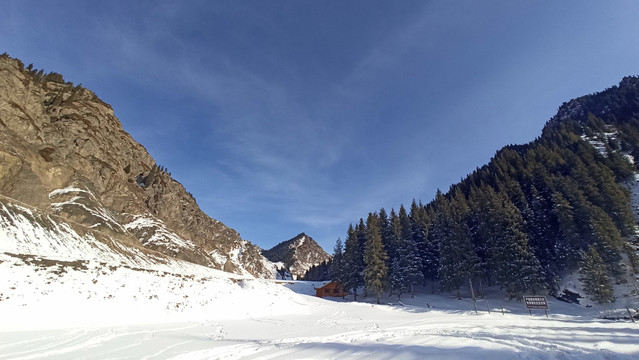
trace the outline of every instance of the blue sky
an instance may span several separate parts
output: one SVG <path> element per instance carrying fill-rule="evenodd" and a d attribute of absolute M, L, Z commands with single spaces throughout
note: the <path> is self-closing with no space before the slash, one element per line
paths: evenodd
<path fill-rule="evenodd" d="M 305 231 L 330 252 L 338 236 L 343 238 L 349 224 L 375 210 L 409 205 L 413 198 L 428 203 L 439 187 L 444 191 L 491 158 L 504 145 L 532 141 L 562 102 L 618 84 L 624 75 L 639 75 L 639 1 L 158 1 L 3 1 L 3 18 L 0 22 L 0 50 L 42 69 L 62 73 L 66 80 L 82 84 L 112 105 L 125 130 L 148 149 L 149 153 L 194 195 L 203 211 L 240 232 L 242 237 L 266 249 Z"/>

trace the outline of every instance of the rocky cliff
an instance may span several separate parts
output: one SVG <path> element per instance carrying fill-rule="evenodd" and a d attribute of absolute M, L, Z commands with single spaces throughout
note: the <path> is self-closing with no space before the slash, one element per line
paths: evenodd
<path fill-rule="evenodd" d="M 317 265 L 330 260 L 330 255 L 325 252 L 312 238 L 304 233 L 302 233 L 289 240 L 280 243 L 271 249 L 263 251 L 263 255 L 272 262 L 279 263 L 279 271 L 286 270 L 292 275 L 294 279 L 301 279 L 312 266 Z"/>
<path fill-rule="evenodd" d="M 203 213 L 192 196 L 162 168 L 158 166 L 145 149 L 123 130 L 110 105 L 102 101 L 92 91 L 65 81 L 61 75 L 53 73 L 46 74 L 4 54 L 0 58 L 0 193 L 2 202 L 18 202 L 73 225 L 109 238 L 119 243 L 143 247 L 172 257 L 238 274 L 249 274 L 259 277 L 274 277 L 274 267 L 262 256 L 258 247 L 242 239 L 237 232 Z"/>

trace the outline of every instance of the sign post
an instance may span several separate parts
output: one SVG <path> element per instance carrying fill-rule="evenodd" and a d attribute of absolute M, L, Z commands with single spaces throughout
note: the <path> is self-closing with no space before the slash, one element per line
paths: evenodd
<path fill-rule="evenodd" d="M 548 304 L 545 296 L 524 296 L 525 304 L 530 313 L 531 317 L 532 315 L 532 309 L 536 309 L 543 310 L 545 311 L 546 317 L 548 317 L 548 313 L 547 312 L 548 308 Z"/>

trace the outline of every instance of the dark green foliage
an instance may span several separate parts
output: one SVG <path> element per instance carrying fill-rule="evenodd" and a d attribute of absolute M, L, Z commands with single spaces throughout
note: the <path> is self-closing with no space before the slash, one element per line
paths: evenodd
<path fill-rule="evenodd" d="M 409 292 L 414 296 L 414 285 L 420 285 L 424 282 L 423 265 L 420 249 L 418 245 L 418 241 L 425 245 L 425 224 L 421 225 L 417 224 L 417 218 L 418 214 L 417 205 L 413 203 L 411 215 L 408 214 L 403 206 L 400 207 L 399 215 L 395 215 L 393 210 L 391 220 L 395 225 L 393 249 L 390 259 L 390 283 L 392 291 L 396 292 L 399 298 L 401 298 L 402 293 Z"/>
<path fill-rule="evenodd" d="M 456 290 L 458 298 L 460 287 L 475 275 L 478 261 L 470 234 L 470 230 L 465 220 L 469 210 L 463 195 L 458 190 L 449 202 L 439 191 L 435 200 L 437 211 L 433 226 L 434 237 L 439 244 L 440 264 L 438 275 L 441 287 L 445 290 Z"/>
<path fill-rule="evenodd" d="M 310 269 L 308 269 L 302 278 L 302 280 L 309 281 L 325 281 L 331 279 L 330 272 L 331 265 L 330 262 L 323 262 L 317 265 L 313 265 Z"/>
<path fill-rule="evenodd" d="M 592 300 L 600 303 L 613 302 L 615 299 L 614 294 L 609 275 L 603 260 L 597 251 L 594 246 L 590 246 L 587 252 L 583 253 L 583 258 L 580 271 L 582 275 L 581 279 L 583 283 L 585 293 L 591 295 Z"/>
<path fill-rule="evenodd" d="M 363 249 L 360 245 L 358 238 L 359 229 L 360 225 L 357 226 L 357 230 L 350 225 L 345 245 L 343 258 L 344 278 L 343 286 L 346 291 L 353 291 L 354 299 L 357 300 L 357 290 L 364 285 L 363 271 L 364 269 L 364 253 Z"/>
<path fill-rule="evenodd" d="M 414 285 L 425 280 L 437 280 L 443 290 L 459 290 L 471 282 L 500 285 L 513 298 L 545 288 L 556 292 L 558 280 L 563 276 L 584 266 L 584 254 L 596 251 L 607 273 L 618 281 L 624 281 L 622 261 L 627 261 L 636 272 L 639 265 L 639 258 L 628 241 L 634 236 L 635 219 L 631 207 L 630 193 L 627 188 L 633 180 L 637 168 L 630 156 L 639 161 L 639 77 L 627 77 L 616 87 L 562 104 L 556 116 L 546 124 L 540 137 L 528 144 L 507 146 L 497 152 L 488 164 L 479 168 L 459 183 L 452 186 L 447 194 L 438 193 L 434 201 L 424 206 L 413 201 L 409 216 L 405 216 L 406 211 L 401 206 L 399 215 L 392 211 L 388 218 L 383 208 L 379 215 L 381 240 L 387 251 L 391 292 L 400 295 Z M 361 219 L 354 236 L 361 248 L 366 237 L 364 224 Z M 421 276 L 415 275 L 415 262 L 421 270 Z"/>
<path fill-rule="evenodd" d="M 378 214 L 370 213 L 367 219 L 365 232 L 367 241 L 365 246 L 365 263 L 364 276 L 366 288 L 376 293 L 377 297 L 377 303 L 380 304 L 381 293 L 387 289 L 388 285 L 388 267 L 387 265 L 388 257 L 383 246 Z"/>
<path fill-rule="evenodd" d="M 481 232 L 490 250 L 490 255 L 487 260 L 487 267 L 492 278 L 498 284 L 507 291 L 511 298 L 520 298 L 526 292 L 532 293 L 546 286 L 543 282 L 541 267 L 528 244 L 528 237 L 523 231 L 523 221 L 519 209 L 503 194 L 495 194 L 491 188 L 486 188 L 485 220 L 481 225 Z"/>
<path fill-rule="evenodd" d="M 399 219 L 393 208 L 389 219 L 384 208 L 379 211 L 380 229 L 382 239 L 382 243 L 387 254 L 388 258 L 388 270 L 389 286 L 391 295 L 396 291 L 401 297 L 401 293 L 405 291 L 401 279 L 402 268 L 399 266 L 398 259 L 398 244 L 397 233 L 399 233 Z"/>
<path fill-rule="evenodd" d="M 438 280 L 438 270 L 440 266 L 439 260 L 440 258 L 439 247 L 439 243 L 434 231 L 432 231 L 433 227 L 433 219 L 435 216 L 431 206 L 430 211 L 425 209 L 426 214 L 427 212 L 427 232 L 425 242 L 421 250 L 422 250 L 421 254 L 423 267 L 422 269 L 424 276 L 424 280 L 430 281 L 434 282 Z"/>
<path fill-rule="evenodd" d="M 627 256 L 633 272 L 636 274 L 639 274 L 639 256 L 636 249 L 635 248 L 632 244 L 628 243 L 624 244 L 624 250 Z"/>
<path fill-rule="evenodd" d="M 340 238 L 338 238 L 335 245 L 332 258 L 330 263 L 329 272 L 329 276 L 332 281 L 342 284 L 346 283 L 346 277 L 344 265 L 344 259 L 343 246 Z"/>

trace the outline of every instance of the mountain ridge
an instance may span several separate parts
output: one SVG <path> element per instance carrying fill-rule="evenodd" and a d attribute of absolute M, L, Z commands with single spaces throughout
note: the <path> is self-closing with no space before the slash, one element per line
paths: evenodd
<path fill-rule="evenodd" d="M 262 253 L 266 258 L 273 262 L 282 264 L 282 268 L 279 272 L 288 272 L 296 279 L 301 279 L 311 267 L 329 261 L 331 257 L 308 235 L 303 232 L 288 240 L 282 242 L 267 250 L 263 250 Z"/>
<path fill-rule="evenodd" d="M 150 156 L 144 147 L 131 138 L 114 115 L 112 107 L 89 90 L 65 81 L 61 75 L 34 70 L 32 64 L 25 68 L 21 61 L 2 54 L 0 60 L 0 194 L 103 233 L 122 243 L 142 246 L 176 258 L 238 274 L 266 277 L 274 277 L 274 267 L 260 253 L 260 248 L 241 238 L 238 232 L 203 213 L 190 193 Z"/>
<path fill-rule="evenodd" d="M 473 286 L 480 292 L 482 284 L 497 284 L 511 297 L 521 298 L 522 294 L 546 290 L 557 296 L 572 273 L 580 273 L 575 285 L 600 302 L 615 302 L 614 288 L 629 281 L 637 281 L 639 270 L 639 237 L 637 232 L 639 215 L 639 76 L 627 76 L 616 86 L 563 103 L 535 140 L 522 145 L 508 145 L 497 151 L 490 161 L 450 187 L 447 193 L 438 192 L 434 200 L 426 205 L 413 203 L 408 213 L 401 207 L 399 215 L 379 210 L 349 229 L 344 251 L 337 245 L 334 260 L 333 277 L 353 290 L 362 285 L 375 285 L 382 289 L 390 284 L 391 291 L 404 292 L 416 285 L 427 283 L 438 284 L 443 291 L 460 291 L 460 287 Z M 384 251 L 370 252 L 369 241 L 381 238 Z M 381 282 L 368 284 L 362 273 L 380 274 Z"/>

